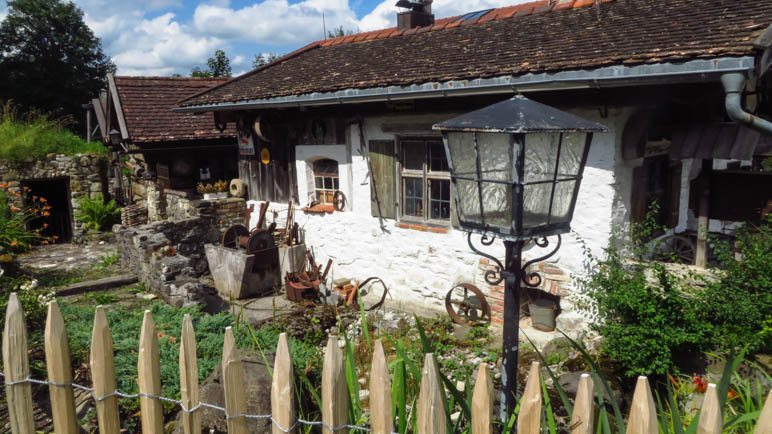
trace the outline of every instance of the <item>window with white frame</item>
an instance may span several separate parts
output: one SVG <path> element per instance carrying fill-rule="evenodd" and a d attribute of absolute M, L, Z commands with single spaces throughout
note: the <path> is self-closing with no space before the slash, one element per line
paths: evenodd
<path fill-rule="evenodd" d="M 400 140 L 401 186 L 401 216 L 405 219 L 446 224 L 450 223 L 451 213 L 451 200 L 449 168 L 442 140 L 438 138 L 422 139 L 411 139 Z"/>
<path fill-rule="evenodd" d="M 322 203 L 334 203 L 334 193 L 339 190 L 339 171 L 337 161 L 330 159 L 322 159 L 313 163 L 313 170 L 316 200 Z"/>

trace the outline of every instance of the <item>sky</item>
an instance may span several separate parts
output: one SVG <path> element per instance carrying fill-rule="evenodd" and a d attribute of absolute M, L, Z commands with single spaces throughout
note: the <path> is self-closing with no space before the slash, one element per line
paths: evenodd
<path fill-rule="evenodd" d="M 203 1 L 179 0 L 73 0 L 84 12 L 85 21 L 101 40 L 105 53 L 111 57 L 121 75 L 167 76 L 174 74 L 189 75 L 191 68 L 198 67 L 205 68 L 207 59 L 218 49 L 224 50 L 229 57 L 234 76 L 249 71 L 255 55 L 261 53 L 285 54 L 315 40 L 324 39 L 324 28 L 330 29 L 342 27 L 346 30 L 364 31 L 396 26 L 396 0 L 215 0 Z M 433 11 L 438 18 L 484 9 L 519 3 L 524 0 L 434 0 Z M 8 12 L 5 0 L 0 0 L 0 22 Z"/>

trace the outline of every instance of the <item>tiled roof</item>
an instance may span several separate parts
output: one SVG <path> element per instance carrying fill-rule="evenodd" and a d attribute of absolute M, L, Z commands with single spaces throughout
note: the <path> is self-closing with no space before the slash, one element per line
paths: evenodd
<path fill-rule="evenodd" d="M 684 61 L 702 58 L 748 55 L 752 49 L 752 41 L 772 20 L 772 0 L 558 0 L 523 4 L 491 10 L 475 18 L 465 20 L 463 16 L 437 20 L 433 26 L 400 31 L 395 28 L 346 36 L 312 43 L 271 64 L 236 78 L 227 83 L 183 101 L 180 106 L 202 105 L 322 92 L 469 79 L 577 69 L 591 69 L 605 66 Z"/>
<path fill-rule="evenodd" d="M 182 99 L 228 81 L 223 78 L 180 78 L 158 77 L 123 77 L 117 76 L 115 81 L 130 138 L 136 144 L 165 141 L 173 141 L 235 137 L 234 126 L 222 133 L 215 129 L 211 113 L 198 114 L 173 112 L 172 108 Z"/>

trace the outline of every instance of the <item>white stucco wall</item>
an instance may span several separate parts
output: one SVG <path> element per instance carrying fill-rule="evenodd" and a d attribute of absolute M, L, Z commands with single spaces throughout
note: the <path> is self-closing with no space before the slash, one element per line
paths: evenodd
<path fill-rule="evenodd" d="M 444 310 L 444 294 L 457 282 L 472 282 L 484 287 L 478 257 L 468 247 L 465 233 L 453 230 L 445 235 L 400 228 L 390 219 L 382 229 L 378 219 L 371 216 L 370 188 L 367 163 L 361 152 L 358 127 L 354 125 L 348 128 L 345 146 L 301 146 L 296 149 L 299 193 L 301 201 L 308 197 L 306 163 L 319 158 L 331 158 L 338 161 L 342 187 L 348 198 L 348 209 L 344 212 L 318 216 L 296 213 L 296 220 L 306 232 L 306 246 L 313 249 L 320 264 L 332 257 L 334 277 L 348 277 L 362 280 L 370 276 L 380 276 L 389 285 L 392 300 L 410 308 Z M 563 245 L 555 259 L 560 267 L 572 273 L 582 271 L 584 257 L 577 236 L 596 254 L 601 254 L 608 241 L 612 222 L 622 222 L 627 214 L 629 198 L 619 194 L 620 190 L 629 190 L 631 169 L 619 161 L 617 148 L 629 110 L 611 109 L 606 118 L 601 118 L 597 109 L 586 109 L 574 113 L 605 124 L 611 132 L 596 135 L 593 141 L 578 198 L 572 226 L 575 234 L 565 234 Z M 443 120 L 453 116 L 388 116 L 364 118 L 364 140 L 394 140 L 395 134 L 382 131 L 383 123 L 424 124 Z M 498 241 L 484 250 L 499 257 L 504 255 L 504 245 Z M 577 316 L 565 300 L 562 305 L 566 317 Z M 287 205 L 276 204 L 274 209 L 285 210 Z M 283 219 L 287 213 L 281 212 L 278 219 Z M 535 252 L 526 252 L 526 256 L 534 256 Z M 414 133 L 426 135 L 426 130 Z M 252 225 L 258 216 L 254 212 Z"/>

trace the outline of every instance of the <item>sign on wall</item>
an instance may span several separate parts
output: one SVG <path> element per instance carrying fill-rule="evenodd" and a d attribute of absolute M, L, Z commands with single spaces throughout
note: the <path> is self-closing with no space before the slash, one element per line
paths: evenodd
<path fill-rule="evenodd" d="M 250 132 L 245 132 L 240 129 L 238 131 L 238 146 L 240 155 L 255 155 L 255 149 L 254 145 L 253 138 Z"/>

